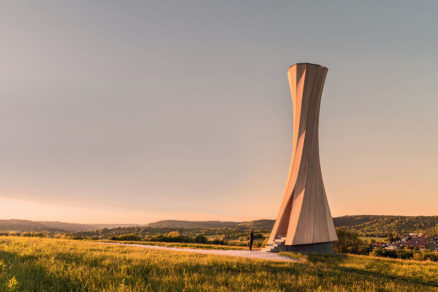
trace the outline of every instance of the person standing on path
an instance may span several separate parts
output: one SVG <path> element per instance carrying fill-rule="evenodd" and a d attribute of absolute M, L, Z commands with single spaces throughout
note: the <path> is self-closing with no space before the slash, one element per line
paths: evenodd
<path fill-rule="evenodd" d="M 253 229 L 251 229 L 249 235 L 249 250 L 252 251 L 253 239 L 254 238 L 253 233 Z"/>

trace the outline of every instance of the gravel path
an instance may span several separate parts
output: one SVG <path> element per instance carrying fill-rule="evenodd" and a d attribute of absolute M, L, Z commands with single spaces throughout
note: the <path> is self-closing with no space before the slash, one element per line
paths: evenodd
<path fill-rule="evenodd" d="M 237 250 L 217 250 L 186 248 L 169 247 L 161 246 L 149 245 L 135 244 L 113 243 L 109 243 L 105 242 L 104 244 L 118 245 L 121 246 L 133 246 L 143 248 L 161 250 L 165 250 L 187 252 L 203 254 L 208 254 L 228 256 L 243 257 L 247 258 L 267 260 L 276 261 L 281 261 L 296 262 L 296 260 L 290 258 L 276 253 L 265 252 L 259 251 Z"/>

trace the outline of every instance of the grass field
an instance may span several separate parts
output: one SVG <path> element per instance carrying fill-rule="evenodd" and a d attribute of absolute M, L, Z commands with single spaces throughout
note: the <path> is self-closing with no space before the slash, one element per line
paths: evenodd
<path fill-rule="evenodd" d="M 113 243 L 134 244 L 145 245 L 164 246 L 168 247 L 187 248 L 205 249 L 210 250 L 246 250 L 249 248 L 245 246 L 222 245 L 205 244 L 187 243 L 182 243 L 174 242 L 176 243 L 168 242 L 162 242 L 140 241 L 124 241 L 104 240 L 100 240 L 95 242 L 109 242 Z M 254 248 L 255 251 L 258 248 Z"/>
<path fill-rule="evenodd" d="M 0 291 L 162 291 L 240 291 L 244 290 L 281 291 L 438 291 L 438 264 L 427 262 L 405 261 L 356 256 L 304 256 L 286 253 L 290 256 L 299 258 L 304 263 L 275 262 L 179 252 L 152 250 L 142 248 L 107 245 L 93 242 L 39 238 L 5 237 L 0 239 Z"/>

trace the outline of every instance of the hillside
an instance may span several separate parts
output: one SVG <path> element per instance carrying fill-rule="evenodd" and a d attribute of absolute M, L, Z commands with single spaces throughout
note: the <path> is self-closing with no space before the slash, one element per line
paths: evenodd
<path fill-rule="evenodd" d="M 395 232 L 400 234 L 414 232 L 432 233 L 437 235 L 438 231 L 438 216 L 402 216 L 380 215 L 353 215 L 351 216 L 334 217 L 334 223 L 337 228 L 344 228 L 364 234 L 380 235 L 384 235 Z M 236 228 L 247 229 L 251 228 L 269 231 L 272 229 L 275 220 L 265 219 L 260 220 L 241 222 L 202 221 L 188 221 L 168 220 L 155 222 L 147 225 L 148 227 L 171 228 Z"/>
<path fill-rule="evenodd" d="M 349 255 L 339 255 L 327 256 L 290 254 L 291 257 L 297 257 L 303 263 L 265 261 L 215 255 L 206 255 L 183 252 L 143 249 L 138 247 L 107 245 L 86 241 L 79 241 L 42 238 L 10 237 L 0 239 L 0 261 L 2 269 L 0 275 L 0 291 L 437 291 L 438 283 L 438 264 L 430 262 L 406 261 Z"/>
<path fill-rule="evenodd" d="M 415 232 L 420 232 L 432 234 L 438 234 L 438 216 L 400 216 L 356 215 L 354 216 L 343 216 L 334 218 L 334 222 L 336 227 L 344 228 L 364 234 L 383 235 L 394 232 L 400 234 Z"/>
<path fill-rule="evenodd" d="M 238 222 L 224 221 L 194 221 L 174 220 L 164 220 L 145 225 L 148 227 L 155 228 L 212 228 L 230 228 L 237 227 L 239 223 Z"/>
<path fill-rule="evenodd" d="M 192 228 L 208 229 L 209 228 L 240 228 L 247 229 L 252 228 L 257 229 L 268 230 L 272 229 L 273 223 L 274 225 L 274 220 L 266 219 L 259 220 L 241 222 L 221 221 L 194 221 L 172 220 L 165 220 L 152 223 L 148 224 L 147 227 L 156 228 Z"/>
<path fill-rule="evenodd" d="M 28 232 L 72 232 L 91 231 L 103 228 L 111 228 L 118 227 L 131 226 L 134 224 L 88 224 L 70 223 L 54 221 L 35 221 L 16 219 L 11 219 L 7 220 L 0 220 L 0 231 L 5 232 L 5 231 Z"/>
<path fill-rule="evenodd" d="M 223 229 L 230 228 L 236 230 L 247 230 L 251 228 L 268 232 L 272 229 L 274 222 L 272 219 L 265 219 L 250 221 L 239 222 L 225 221 L 196 221 L 168 220 L 160 221 L 141 226 L 133 224 L 86 224 L 70 223 L 50 221 L 32 221 L 26 220 L 12 219 L 10 220 L 0 220 L 0 232 L 10 231 L 27 232 L 87 232 L 92 233 L 98 229 L 100 234 L 106 233 L 115 234 L 110 230 L 114 230 L 116 234 L 134 233 L 150 234 L 159 233 L 159 230 L 163 231 L 177 229 Z M 354 215 L 350 216 L 335 217 L 334 221 L 336 228 L 345 228 L 362 234 L 377 235 L 386 235 L 390 233 L 396 233 L 401 234 L 413 232 L 420 232 L 432 234 L 438 234 L 438 216 L 406 216 Z"/>

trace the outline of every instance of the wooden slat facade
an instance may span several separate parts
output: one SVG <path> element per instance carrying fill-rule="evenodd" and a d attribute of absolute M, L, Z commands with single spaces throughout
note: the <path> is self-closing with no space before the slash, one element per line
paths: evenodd
<path fill-rule="evenodd" d="M 304 63 L 298 63 L 289 68 L 288 73 L 294 113 L 292 157 L 290 165 L 288 180 L 279 213 L 269 239 L 270 244 L 278 237 L 286 237 L 285 246 L 302 245 L 337 241 L 337 237 L 330 211 L 324 187 L 320 164 L 318 131 L 320 103 L 325 79 L 328 69 L 319 65 Z"/>

